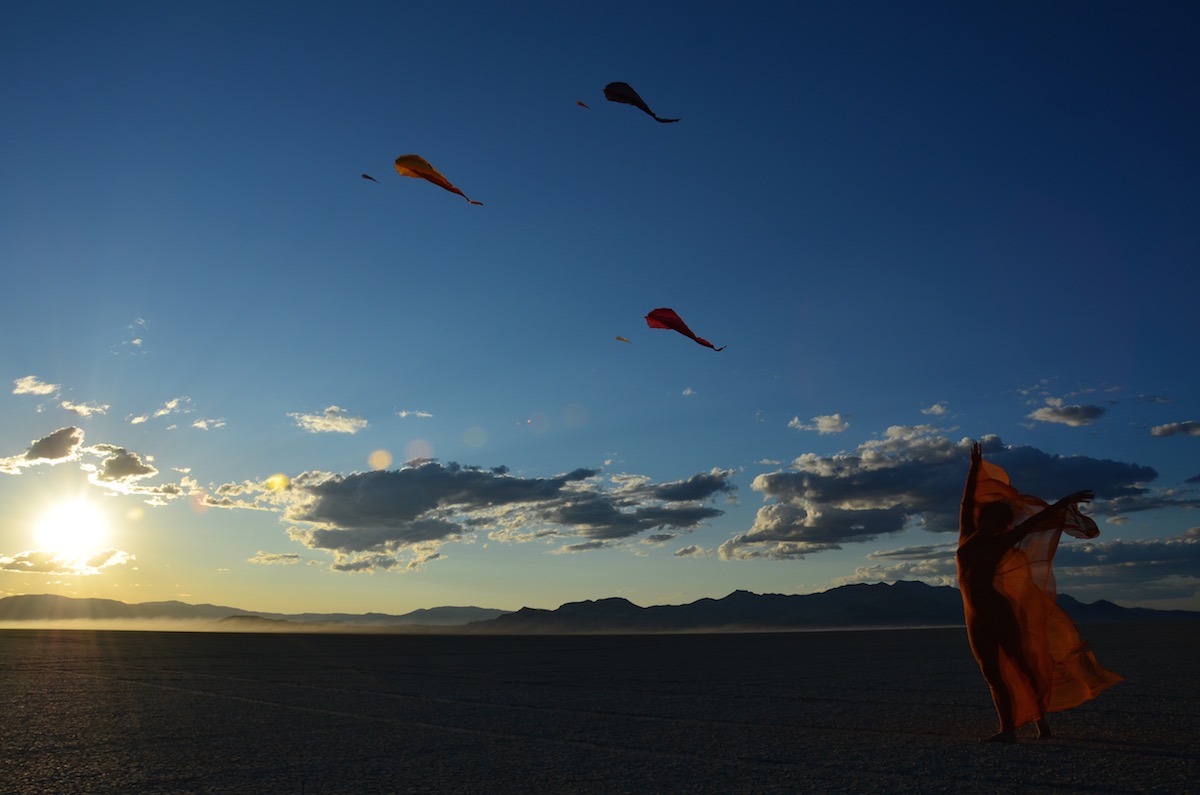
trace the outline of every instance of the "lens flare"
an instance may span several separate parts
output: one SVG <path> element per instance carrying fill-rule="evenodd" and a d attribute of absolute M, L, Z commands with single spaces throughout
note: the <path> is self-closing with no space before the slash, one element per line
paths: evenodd
<path fill-rule="evenodd" d="M 407 444 L 405 448 L 405 456 L 408 461 L 428 459 L 433 459 L 433 447 L 431 443 L 423 439 L 414 439 Z"/>

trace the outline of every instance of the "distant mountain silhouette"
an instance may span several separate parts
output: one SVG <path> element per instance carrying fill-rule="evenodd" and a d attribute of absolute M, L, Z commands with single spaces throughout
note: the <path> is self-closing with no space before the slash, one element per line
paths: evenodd
<path fill-rule="evenodd" d="M 799 629 L 872 628 L 962 625 L 962 602 L 957 588 L 902 581 L 891 584 L 852 584 L 808 595 L 756 594 L 739 589 L 720 599 L 705 598 L 687 604 L 641 607 L 621 597 L 567 603 L 554 610 L 523 608 L 515 612 L 480 607 L 436 607 L 398 615 L 329 613 L 275 614 L 207 604 L 191 605 L 175 601 L 130 604 L 108 599 L 81 599 L 51 595 L 0 598 L 0 622 L 99 621 L 144 621 L 183 620 L 209 623 L 218 629 L 321 631 L 412 631 L 493 634 L 545 634 L 785 630 Z M 1200 612 L 1125 608 L 1104 600 L 1086 604 L 1062 594 L 1058 601 L 1078 623 L 1135 621 L 1200 620 Z"/>
<path fill-rule="evenodd" d="M 152 621 L 156 620 L 217 621 L 228 618 L 261 619 L 274 622 L 283 621 L 299 624 L 339 624 L 379 628 L 412 626 L 419 627 L 447 627 L 491 619 L 508 612 L 491 608 L 449 606 L 418 610 L 399 615 L 372 613 L 362 614 L 328 613 L 281 614 L 250 611 L 238 608 L 205 604 L 193 605 L 175 601 L 129 604 L 115 600 L 94 598 L 76 598 L 53 595 L 23 595 L 0 598 L 0 622 L 23 621 Z"/>
<path fill-rule="evenodd" d="M 740 589 L 721 599 L 702 599 L 688 604 L 640 607 L 622 598 L 567 603 L 554 610 L 526 608 L 487 621 L 470 623 L 463 630 L 477 633 L 556 634 L 611 632 L 762 631 L 796 629 L 870 628 L 931 626 L 954 626 L 963 624 L 963 608 L 959 591 L 954 587 L 902 581 L 894 584 L 853 584 L 809 595 L 754 594 Z M 1085 604 L 1063 594 L 1058 601 L 1078 623 L 1093 621 L 1200 620 L 1200 612 L 1124 608 L 1107 601 Z"/>

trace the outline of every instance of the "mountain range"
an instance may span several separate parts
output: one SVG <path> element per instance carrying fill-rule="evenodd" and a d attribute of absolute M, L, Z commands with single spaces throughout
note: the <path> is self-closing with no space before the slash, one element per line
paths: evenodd
<path fill-rule="evenodd" d="M 962 625 L 961 595 L 954 587 L 902 581 L 891 584 L 852 584 L 808 595 L 757 594 L 739 589 L 720 599 L 705 598 L 686 604 L 642 607 L 620 597 L 567 603 L 553 610 L 524 607 L 514 612 L 480 607 L 436 607 L 398 615 L 382 614 L 307 613 L 293 614 L 264 613 L 207 604 L 193 605 L 175 601 L 129 604 L 109 599 L 81 599 L 50 595 L 14 596 L 0 599 L 0 621 L 11 627 L 13 622 L 41 625 L 50 622 L 94 622 L 187 621 L 207 629 L 238 631 L 412 631 L 481 634 L 541 634 L 789 630 L 796 629 L 872 628 Z M 1076 622 L 1200 620 L 1200 612 L 1127 608 L 1102 600 L 1087 604 L 1061 594 L 1058 601 Z"/>

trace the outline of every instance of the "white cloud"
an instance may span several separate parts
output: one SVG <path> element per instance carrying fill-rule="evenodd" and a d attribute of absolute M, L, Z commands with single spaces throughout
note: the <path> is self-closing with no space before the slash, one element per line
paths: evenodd
<path fill-rule="evenodd" d="M 254 557 L 249 558 L 247 562 L 262 565 L 292 565 L 301 562 L 301 556 L 297 553 L 272 553 L 259 550 Z"/>
<path fill-rule="evenodd" d="M 142 424 L 153 418 L 158 418 L 180 413 L 190 413 L 194 410 L 191 405 L 191 398 L 186 396 L 182 396 L 168 400 L 160 407 L 152 412 L 147 414 L 130 417 L 128 421 L 132 424 Z"/>
<path fill-rule="evenodd" d="M 14 380 L 15 386 L 12 393 L 18 395 L 26 394 L 37 395 L 48 395 L 57 393 L 60 388 L 60 385 L 43 382 L 36 376 L 32 375 L 28 375 Z"/>
<path fill-rule="evenodd" d="M 939 401 L 928 407 L 921 409 L 921 413 L 926 415 L 941 416 L 946 413 L 947 409 L 945 401 Z"/>
<path fill-rule="evenodd" d="M 432 414 L 428 412 L 419 410 L 402 410 L 397 412 L 397 415 L 402 418 L 414 417 L 417 418 L 433 418 Z"/>
<path fill-rule="evenodd" d="M 297 425 L 305 430 L 313 433 L 332 432 L 354 434 L 366 427 L 369 423 L 364 418 L 351 416 L 344 410 L 337 406 L 329 406 L 320 414 L 309 414 L 291 413 L 287 415 L 296 420 Z"/>
<path fill-rule="evenodd" d="M 130 553 L 116 549 L 104 549 L 95 551 L 81 557 L 72 557 L 46 550 L 35 550 L 22 552 L 10 557 L 0 556 L 0 570 L 28 574 L 83 575 L 99 575 L 103 569 L 126 564 L 136 559 Z"/>
<path fill-rule="evenodd" d="M 1189 420 L 1188 421 L 1171 423 L 1155 426 L 1151 430 L 1151 435 L 1158 437 L 1166 437 L 1178 435 L 1183 435 L 1200 436 L 1200 422 Z"/>
<path fill-rule="evenodd" d="M 828 435 L 842 432 L 849 428 L 849 423 L 838 413 L 828 415 L 819 415 L 812 418 L 811 424 L 802 423 L 796 416 L 789 422 L 787 427 L 799 430 L 814 431 L 822 435 Z"/>
<path fill-rule="evenodd" d="M 95 414 L 105 414 L 111 406 L 107 404 L 87 403 L 77 404 L 65 399 L 60 402 L 60 407 L 81 417 L 89 417 Z"/>

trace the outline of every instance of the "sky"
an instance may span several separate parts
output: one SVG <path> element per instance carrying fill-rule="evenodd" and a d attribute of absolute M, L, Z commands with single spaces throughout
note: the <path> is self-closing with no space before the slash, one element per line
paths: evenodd
<path fill-rule="evenodd" d="M 0 255 L 4 276 L 0 369 L 0 595 L 49 593 L 135 602 L 177 600 L 277 612 L 402 612 L 448 604 L 513 609 L 619 596 L 643 605 L 684 603 L 733 592 L 809 593 L 857 582 L 953 583 L 958 508 L 972 440 L 1025 491 L 1049 500 L 1090 487 L 1097 540 L 1064 539 L 1055 561 L 1059 590 L 1086 601 L 1200 610 L 1200 369 L 1196 365 L 1200 239 L 1200 9 L 1190 3 L 1037 2 L 661 3 L 16 3 L 0 5 Z M 418 154 L 479 205 L 392 167 L 401 154 Z M 657 307 L 671 308 L 718 352 L 643 320 Z M 666 123 L 603 96 L 611 81 L 628 82 Z"/>

